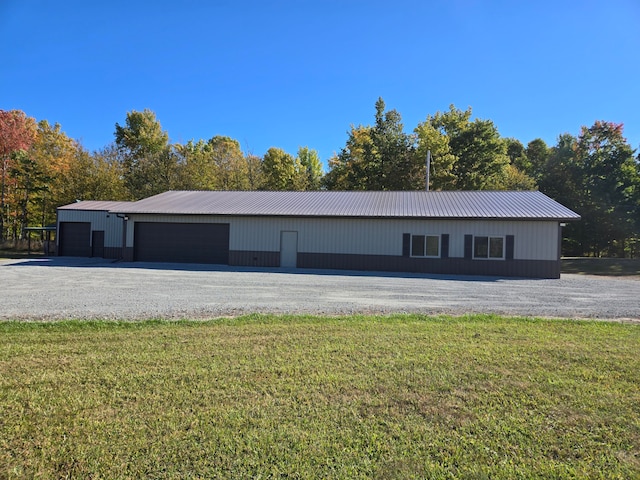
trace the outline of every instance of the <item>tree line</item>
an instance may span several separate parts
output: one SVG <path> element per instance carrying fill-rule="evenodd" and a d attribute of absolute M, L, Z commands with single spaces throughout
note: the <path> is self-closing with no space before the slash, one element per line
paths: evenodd
<path fill-rule="evenodd" d="M 550 146 L 537 138 L 525 145 L 515 138 L 502 138 L 492 120 L 472 119 L 472 109 L 461 110 L 451 105 L 448 110 L 430 115 L 410 132 L 405 132 L 400 113 L 387 108 L 381 98 L 376 102 L 373 125 L 351 125 L 344 146 L 328 160 L 328 171 L 324 172 L 317 151 L 301 146 L 294 155 L 274 146 L 261 156 L 243 152 L 237 140 L 224 136 L 172 144 L 153 111 L 129 111 L 123 124 L 115 123 L 113 142 L 98 151 L 90 152 L 63 132 L 60 125 L 36 120 L 17 110 L 0 112 L 0 240 L 16 240 L 24 236 L 24 227 L 54 223 L 56 207 L 79 200 L 136 200 L 169 190 L 424 190 L 426 186 L 426 156 L 430 153 L 429 189 L 434 190 L 539 190 L 582 215 L 582 220 L 565 227 L 564 255 L 640 257 L 640 158 L 624 138 L 622 125 L 603 121 L 582 128 L 577 136 L 566 133 L 559 135 L 556 145 Z"/>

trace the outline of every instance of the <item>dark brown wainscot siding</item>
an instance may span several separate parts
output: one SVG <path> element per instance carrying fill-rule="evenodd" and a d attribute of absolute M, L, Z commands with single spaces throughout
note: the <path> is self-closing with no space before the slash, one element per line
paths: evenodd
<path fill-rule="evenodd" d="M 560 278 L 560 262 L 544 260 L 473 260 L 461 258 L 442 258 L 438 259 L 424 258 L 415 258 L 399 256 L 339 254 L 311 253 L 298 253 L 298 267 L 303 268 L 336 269 L 407 272 L 440 274 L 471 275 L 541 278 Z"/>

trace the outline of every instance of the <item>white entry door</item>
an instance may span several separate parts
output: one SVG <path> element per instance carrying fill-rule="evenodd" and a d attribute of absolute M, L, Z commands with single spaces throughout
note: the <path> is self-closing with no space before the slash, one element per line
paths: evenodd
<path fill-rule="evenodd" d="M 281 234 L 280 262 L 280 266 L 294 268 L 297 266 L 297 231 L 282 231 Z"/>

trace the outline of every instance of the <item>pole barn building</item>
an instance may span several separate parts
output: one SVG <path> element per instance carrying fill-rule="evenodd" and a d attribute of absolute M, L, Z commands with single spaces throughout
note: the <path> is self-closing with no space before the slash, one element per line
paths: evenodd
<path fill-rule="evenodd" d="M 560 277 L 561 223 L 580 219 L 579 215 L 537 191 L 478 191 L 344 192 L 322 191 L 301 192 L 263 191 L 170 191 L 135 202 L 80 202 L 58 208 L 58 251 L 60 255 L 99 256 L 130 261 L 203 263 L 251 266 L 366 270 L 553 278 Z"/>
<path fill-rule="evenodd" d="M 121 259 L 123 240 L 123 216 L 112 215 L 108 212 L 113 208 L 122 208 L 135 202 L 97 201 L 81 201 L 57 208 L 57 251 L 59 256 L 98 257 Z"/>

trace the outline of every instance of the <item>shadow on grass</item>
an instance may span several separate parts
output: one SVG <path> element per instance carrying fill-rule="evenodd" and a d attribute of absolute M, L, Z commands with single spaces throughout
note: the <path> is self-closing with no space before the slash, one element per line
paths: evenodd
<path fill-rule="evenodd" d="M 640 276 L 640 259 L 604 258 L 582 257 L 568 257 L 562 259 L 561 273 L 593 275 L 614 276 Z"/>

